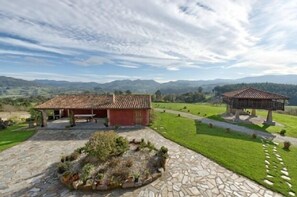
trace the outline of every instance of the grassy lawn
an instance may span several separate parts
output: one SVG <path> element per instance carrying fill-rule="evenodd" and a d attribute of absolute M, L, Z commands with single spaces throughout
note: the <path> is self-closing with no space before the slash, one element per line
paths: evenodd
<path fill-rule="evenodd" d="M 0 152 L 11 147 L 16 145 L 26 140 L 32 136 L 34 133 L 35 135 L 35 129 L 32 129 L 28 130 L 24 128 L 28 125 L 24 124 L 17 124 L 0 131 Z"/>
<path fill-rule="evenodd" d="M 167 113 L 155 112 L 156 116 L 154 122 L 151 127 L 165 137 L 177 143 L 202 154 L 223 166 L 239 174 L 241 174 L 271 189 L 287 195 L 289 190 L 280 178 L 275 178 L 276 184 L 272 187 L 271 187 L 263 182 L 266 176 L 265 162 L 265 155 L 262 147 L 262 143 L 260 139 L 253 139 L 249 136 L 233 132 L 226 132 L 226 130 L 221 128 L 210 128 L 205 124 L 199 124 L 192 120 Z M 296 172 L 296 156 L 294 157 L 295 148 L 293 152 L 281 152 L 287 156 L 283 157 L 288 166 L 292 166 L 292 169 L 288 167 L 289 174 Z M 294 188 L 296 188 L 296 182 L 291 182 L 294 184 Z M 288 156 L 288 160 L 284 158 Z"/>
<path fill-rule="evenodd" d="M 224 121 L 224 119 L 219 115 L 225 112 L 226 108 L 224 104 L 220 105 L 214 105 L 203 103 L 190 104 L 186 103 L 154 103 L 153 106 L 157 108 L 171 109 L 174 110 L 181 111 L 189 113 L 196 115 L 201 116 L 220 121 Z M 279 133 L 283 129 L 287 130 L 286 136 L 297 137 L 297 116 L 295 116 L 284 114 L 277 113 L 273 112 L 273 119 L 284 126 L 265 126 L 261 124 L 257 124 L 239 123 L 238 125 L 244 126 L 252 129 L 259 130 L 272 133 Z M 257 115 L 263 117 L 267 117 L 267 111 L 263 110 L 257 110 Z"/>

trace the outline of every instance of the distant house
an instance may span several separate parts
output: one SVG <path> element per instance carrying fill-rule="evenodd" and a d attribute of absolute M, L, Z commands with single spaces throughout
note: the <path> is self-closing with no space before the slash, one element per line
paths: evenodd
<path fill-rule="evenodd" d="M 38 106 L 34 109 L 40 110 L 43 114 L 43 126 L 46 126 L 46 119 L 45 110 L 54 110 L 54 114 L 60 118 L 63 117 L 75 117 L 75 115 L 90 115 L 95 118 L 107 118 L 109 126 L 123 126 L 144 125 L 148 125 L 149 123 L 151 104 L 151 95 L 61 95 L 53 98 Z M 75 121 L 75 118 L 72 119 Z"/>

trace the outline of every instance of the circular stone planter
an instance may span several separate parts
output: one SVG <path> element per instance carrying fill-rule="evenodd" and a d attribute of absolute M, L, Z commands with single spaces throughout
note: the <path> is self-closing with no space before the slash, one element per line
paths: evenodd
<path fill-rule="evenodd" d="M 62 158 L 58 168 L 58 176 L 61 183 L 62 183 L 70 189 L 88 191 L 92 190 L 101 191 L 111 190 L 119 188 L 137 188 L 149 184 L 162 176 L 162 171 L 164 173 L 167 156 L 167 148 L 163 147 L 160 149 L 156 149 L 152 143 L 141 140 L 136 140 L 134 139 L 129 142 L 129 148 L 123 155 L 110 157 L 107 161 L 101 162 L 98 161 L 86 153 L 84 153 L 78 149 L 68 156 Z M 85 174 L 87 168 L 87 177 Z"/>

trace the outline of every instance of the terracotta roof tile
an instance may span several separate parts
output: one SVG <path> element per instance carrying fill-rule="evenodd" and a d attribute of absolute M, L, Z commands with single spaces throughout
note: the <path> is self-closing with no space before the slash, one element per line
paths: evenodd
<path fill-rule="evenodd" d="M 223 96 L 231 98 L 252 99 L 288 99 L 288 97 L 279 94 L 273 93 L 272 93 L 260 90 L 253 88 L 244 88 L 246 89 L 242 89 L 234 91 L 224 93 Z"/>
<path fill-rule="evenodd" d="M 61 95 L 55 97 L 36 107 L 36 109 L 147 109 L 151 108 L 151 99 L 150 95 Z"/>

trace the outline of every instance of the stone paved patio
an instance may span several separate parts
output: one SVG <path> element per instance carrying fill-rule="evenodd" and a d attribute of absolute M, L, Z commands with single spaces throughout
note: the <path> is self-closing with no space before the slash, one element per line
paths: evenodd
<path fill-rule="evenodd" d="M 220 166 L 201 155 L 178 145 L 164 138 L 148 128 L 137 130 L 122 130 L 120 134 L 129 138 L 145 138 L 155 143 L 158 148 L 163 145 L 169 148 L 169 153 L 170 157 L 167 164 L 167 170 L 162 178 L 144 187 L 133 190 L 118 190 L 110 192 L 84 193 L 76 191 L 70 191 L 61 185 L 56 178 L 55 169 L 55 165 L 59 160 L 61 155 L 70 153 L 74 149 L 83 145 L 93 131 L 67 130 L 41 130 L 29 140 L 21 144 L 0 153 L 0 196 L 150 196 L 148 197 L 161 196 L 281 196 L 278 194 L 274 193 L 263 187 Z"/>

